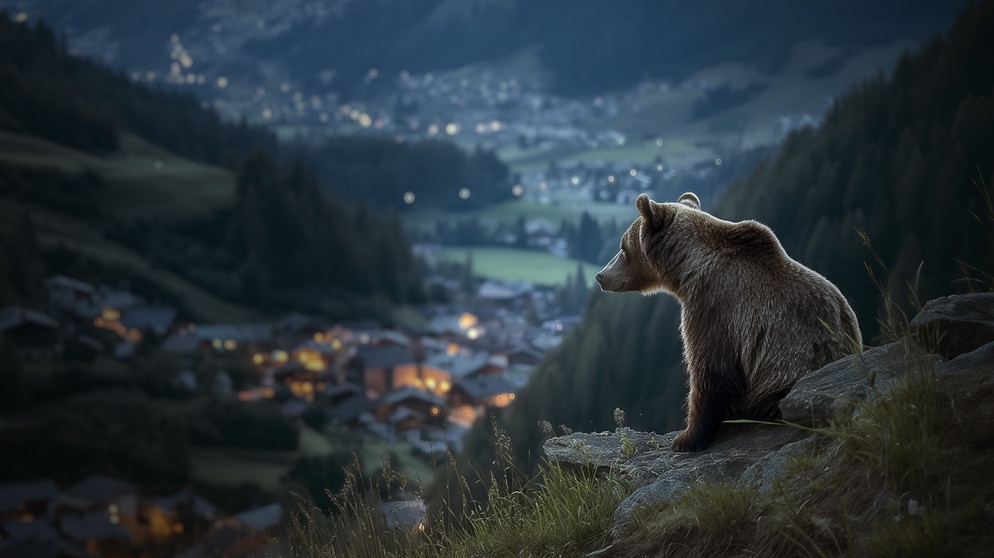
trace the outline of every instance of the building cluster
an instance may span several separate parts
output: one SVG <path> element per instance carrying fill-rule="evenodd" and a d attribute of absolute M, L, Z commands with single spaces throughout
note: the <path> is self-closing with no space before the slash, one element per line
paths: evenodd
<path fill-rule="evenodd" d="M 177 369 L 160 371 L 176 390 L 251 401 L 278 400 L 285 416 L 299 420 L 310 407 L 324 408 L 327 425 L 355 429 L 407 445 L 416 453 L 431 455 L 460 450 L 460 437 L 483 413 L 508 407 L 546 351 L 557 345 L 564 331 L 575 325 L 576 318 L 549 319 L 542 325 L 531 325 L 521 315 L 537 294 L 526 284 L 481 282 L 474 308 L 438 307 L 427 310 L 419 327 L 386 328 L 374 322 L 341 323 L 294 312 L 272 322 L 200 324 L 182 320 L 177 309 L 149 303 L 125 288 L 111 288 L 56 274 L 45 281 L 48 304 L 44 308 L 8 307 L 0 309 L 0 349 L 20 361 L 79 361 L 101 366 L 102 359 L 127 360 L 141 354 L 171 353 Z M 279 504 L 229 517 L 219 517 L 213 507 L 191 491 L 165 498 L 150 496 L 124 480 L 97 476 L 63 488 L 48 480 L 0 485 L 0 556 L 122 556 L 139 544 L 164 544 L 169 537 L 186 541 L 187 556 L 209 556 L 230 548 L 253 549 L 279 519 Z M 229 374 L 223 368 L 232 364 L 254 374 Z M 201 374 L 204 361 L 220 368 L 214 375 Z"/>
<path fill-rule="evenodd" d="M 451 307 L 433 308 L 422 326 L 390 329 L 373 322 L 340 323 L 296 313 L 271 322 L 204 324 L 183 321 L 175 308 L 149 304 L 128 290 L 95 285 L 58 274 L 45 280 L 49 304 L 44 310 L 13 306 L 0 310 L 0 344 L 20 360 L 65 359 L 93 362 L 102 357 L 127 360 L 144 344 L 154 344 L 155 349 L 183 357 L 178 361 L 191 363 L 206 354 L 226 356 L 221 362 L 234 362 L 255 370 L 256 383 L 237 383 L 222 369 L 212 376 L 210 386 L 184 365 L 172 372 L 175 388 L 233 397 L 246 401 L 275 398 L 279 394 L 290 394 L 283 412 L 298 417 L 308 405 L 317 401 L 327 404 L 332 422 L 364 429 L 390 439 L 404 439 L 426 452 L 445 452 L 458 442 L 458 434 L 487 409 L 508 406 L 534 366 L 561 339 L 562 329 L 528 325 L 521 311 L 536 296 L 530 285 L 488 281 L 479 285 L 478 306 L 471 310 Z"/>
<path fill-rule="evenodd" d="M 274 503 L 230 516 L 222 516 L 212 504 L 189 490 L 166 496 L 153 496 L 127 481 L 102 475 L 94 475 L 62 488 L 49 479 L 0 484 L 0 558 L 51 557 L 65 558 L 134 557 L 137 548 L 160 549 L 159 555 L 173 555 L 189 558 L 236 554 L 243 555 L 266 549 L 281 517 L 280 505 Z"/>

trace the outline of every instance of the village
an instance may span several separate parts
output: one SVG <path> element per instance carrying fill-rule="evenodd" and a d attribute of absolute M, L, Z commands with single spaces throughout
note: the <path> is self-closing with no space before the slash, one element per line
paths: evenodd
<path fill-rule="evenodd" d="M 321 404 L 328 427 L 350 429 L 409 446 L 411 452 L 427 459 L 459 451 L 462 433 L 489 410 L 499 411 L 511 404 L 536 364 L 579 319 L 574 316 L 559 316 L 534 325 L 523 316 L 539 305 L 548 316 L 548 293 L 529 284 L 479 280 L 471 307 L 427 306 L 421 326 L 388 327 L 369 321 L 340 323 L 295 312 L 272 321 L 208 324 L 185 320 L 177 309 L 149 302 L 125 287 L 96 284 L 56 274 L 44 280 L 47 305 L 43 308 L 9 307 L 0 310 L 0 345 L 20 363 L 129 361 L 137 353 L 152 350 L 170 354 L 189 366 L 167 371 L 161 380 L 176 390 L 247 402 L 279 400 L 283 416 L 298 422 L 310 406 Z M 65 487 L 47 478 L 0 485 L 0 556 L 126 556 L 135 541 L 183 540 L 187 557 L 216 555 L 220 550 L 264 548 L 282 513 L 279 501 L 226 517 L 191 488 L 172 495 L 155 494 L 123 479 L 97 473 Z M 219 368 L 207 377 L 194 368 L 206 358 Z M 0 430 L 13 421 L 31 420 L 29 411 L 0 419 Z M 398 521 L 418 521 L 401 509 Z M 195 541 L 188 539 L 194 525 L 199 536 Z M 242 371 L 229 375 L 226 363 Z"/>

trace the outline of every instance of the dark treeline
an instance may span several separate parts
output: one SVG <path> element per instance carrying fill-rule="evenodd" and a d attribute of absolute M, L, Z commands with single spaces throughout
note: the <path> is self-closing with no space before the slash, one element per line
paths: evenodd
<path fill-rule="evenodd" d="M 478 207 L 510 197 L 508 169 L 493 153 L 479 150 L 468 154 L 446 142 L 398 144 L 390 139 L 338 137 L 316 147 L 278 145 L 275 136 L 264 128 L 222 121 L 215 111 L 203 108 L 197 98 L 164 90 L 155 90 L 88 61 L 67 55 L 65 42 L 44 21 L 31 26 L 12 22 L 7 14 L 0 12 L 0 130 L 39 136 L 74 148 L 105 155 L 119 150 L 122 133 L 133 133 L 174 153 L 207 163 L 233 168 L 253 150 L 264 149 L 286 165 L 300 159 L 317 173 L 323 187 L 344 200 L 384 203 L 393 208 L 404 208 L 403 194 L 408 191 L 415 193 L 418 206 L 451 209 Z M 471 189 L 471 196 L 463 201 L 457 194 L 463 187 Z"/>
<path fill-rule="evenodd" d="M 423 296 L 417 264 L 410 250 L 408 240 L 395 213 L 384 214 L 378 206 L 344 205 L 322 193 L 314 176 L 299 163 L 283 168 L 262 151 L 250 155 L 238 169 L 236 201 L 232 207 L 177 222 L 138 220 L 117 221 L 108 236 L 136 249 L 152 262 L 191 279 L 219 297 L 269 312 L 281 312 L 293 309 L 322 312 L 338 318 L 388 317 L 391 304 L 421 301 Z"/>
<path fill-rule="evenodd" d="M 908 308 L 908 284 L 916 285 L 921 300 L 968 289 L 988 290 L 994 282 L 994 211 L 989 200 L 994 178 L 994 75 L 984 69 L 994 67 L 994 52 L 988 41 L 994 30 L 994 1 L 968 7 L 945 39 L 933 41 L 916 54 L 903 57 L 890 78 L 879 77 L 862 85 L 840 100 L 820 129 L 799 132 L 787 140 L 777 158 L 732 185 L 711 213 L 729 219 L 755 218 L 772 226 L 790 255 L 834 280 L 855 307 L 867 344 L 876 344 L 884 296 L 872 281 L 864 262 L 881 278 L 888 297 Z M 635 428 L 665 432 L 682 427 L 685 381 L 678 330 L 679 306 L 671 296 L 596 294 L 590 303 L 582 326 L 542 363 L 502 423 L 516 444 L 519 456 L 534 455 L 542 435 L 535 426 L 538 419 L 590 431 L 613 428 L 613 408 L 627 410 L 627 423 Z M 488 463 L 488 427 L 480 421 L 468 437 L 467 450 L 477 463 Z M 874 264 L 876 257 L 862 242 L 858 230 L 865 231 L 889 272 Z"/>
<path fill-rule="evenodd" d="M 405 144 L 378 138 L 334 138 L 317 148 L 277 144 L 273 135 L 260 128 L 224 122 L 191 97 L 151 89 L 65 52 L 65 44 L 46 24 L 22 25 L 0 16 L 0 130 L 43 138 L 112 159 L 121 146 L 121 134 L 133 133 L 173 152 L 210 164 L 223 164 L 237 174 L 237 192 L 231 206 L 218 209 L 206 217 L 171 220 L 150 217 L 137 219 L 108 214 L 95 200 L 103 184 L 100 174 L 87 170 L 75 176 L 56 168 L 32 168 L 10 163 L 0 165 L 0 196 L 86 220 L 104 230 L 107 236 L 133 248 L 154 265 L 160 265 L 200 285 L 221 298 L 272 312 L 296 309 L 325 312 L 336 317 L 386 317 L 391 304 L 420 301 L 419 274 L 395 211 L 406 206 L 403 193 L 413 191 L 418 207 L 468 208 L 482 206 L 510 197 L 508 168 L 489 152 L 465 153 L 450 143 L 432 142 Z M 0 279 L 0 294 L 5 302 L 31 300 L 30 295 L 6 278 L 21 274 L 22 242 L 0 238 L 0 268 L 16 269 Z M 66 266 L 49 267 L 48 272 L 76 273 L 86 268 L 92 281 L 102 274 L 77 258 L 59 258 Z M 458 196 L 461 188 L 469 188 L 468 199 Z"/>
<path fill-rule="evenodd" d="M 365 79 L 370 68 L 377 68 L 381 76 L 393 76 L 403 70 L 418 73 L 451 69 L 480 61 L 499 59 L 533 46 L 545 68 L 549 69 L 556 92 L 571 95 L 591 94 L 628 86 L 644 78 L 681 79 L 702 67 L 732 60 L 747 63 L 768 72 L 782 65 L 796 41 L 819 36 L 830 43 L 857 47 L 910 37 L 926 39 L 953 16 L 962 3 L 948 2 L 873 0 L 799 2 L 780 0 L 757 3 L 710 0 L 700 2 L 658 1 L 547 0 L 540 2 L 524 0 L 504 3 L 464 2 L 456 9 L 438 0 L 374 0 L 346 4 L 338 17 L 298 22 L 292 31 L 270 39 L 252 41 L 245 49 L 250 55 L 266 58 L 282 52 L 282 61 L 298 75 L 316 76 L 330 68 L 336 69 L 333 86 L 347 96 L 365 92 L 383 82 Z"/>
<path fill-rule="evenodd" d="M 415 195 L 412 207 L 463 210 L 483 207 L 512 198 L 508 167 L 491 152 L 478 149 L 468 154 L 452 143 L 437 141 L 398 143 L 391 139 L 371 137 L 339 137 L 329 139 L 316 147 L 307 148 L 304 155 L 332 193 L 344 200 L 373 202 L 399 210 L 408 207 L 403 197 L 408 191 Z M 462 188 L 469 188 L 469 197 L 464 199 L 458 195 Z"/>
<path fill-rule="evenodd" d="M 130 80 L 122 73 L 112 72 L 94 63 L 67 55 L 65 41 L 43 22 L 30 26 L 14 23 L 6 12 L 0 12 L 0 129 L 40 136 L 65 145 L 96 153 L 110 153 L 119 149 L 121 132 L 134 133 L 174 153 L 212 164 L 221 164 L 225 158 L 257 148 L 273 148 L 276 144 L 275 136 L 265 130 L 240 124 L 224 124 L 216 113 L 201 107 L 199 101 L 190 96 L 153 90 Z"/>

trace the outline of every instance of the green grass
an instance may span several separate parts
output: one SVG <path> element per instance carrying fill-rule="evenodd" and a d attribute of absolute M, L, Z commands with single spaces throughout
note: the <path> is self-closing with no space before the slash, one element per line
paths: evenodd
<path fill-rule="evenodd" d="M 434 479 L 434 469 L 425 459 L 411 454 L 410 446 L 400 442 L 390 442 L 366 433 L 358 434 L 358 444 L 350 441 L 347 447 L 336 443 L 335 437 L 327 436 L 307 427 L 302 427 L 298 448 L 294 451 L 268 451 L 223 447 L 194 447 L 191 451 L 192 477 L 198 481 L 221 486 L 235 486 L 244 482 L 254 483 L 267 490 L 278 492 L 280 487 L 280 478 L 288 472 L 296 459 L 302 456 L 315 456 L 326 455 L 336 450 L 358 451 L 366 476 L 373 476 L 380 471 L 387 456 L 393 453 L 397 458 L 391 465 L 421 485 L 429 483 Z"/>
<path fill-rule="evenodd" d="M 98 227 L 67 215 L 52 212 L 35 207 L 31 212 L 39 234 L 39 241 L 42 246 L 48 248 L 63 246 L 84 257 L 107 265 L 125 268 L 172 293 L 185 302 L 194 318 L 210 322 L 243 321 L 251 319 L 254 313 L 245 308 L 222 300 L 191 282 L 173 273 L 151 265 L 141 255 L 127 247 L 106 239 Z M 10 229 L 19 219 L 23 209 L 19 203 L 0 197 L 0 231 L 7 235 Z"/>
<path fill-rule="evenodd" d="M 573 259 L 561 258 L 545 252 L 520 249 L 487 247 L 459 248 L 452 247 L 444 249 L 442 259 L 461 263 L 466 261 L 467 255 L 471 255 L 474 275 L 494 279 L 511 281 L 524 280 L 540 285 L 560 285 L 565 283 L 568 275 L 576 273 L 578 264 L 582 266 L 584 276 L 588 284 L 601 267 Z"/>
<path fill-rule="evenodd" d="M 613 477 L 605 479 L 577 475 L 553 464 L 544 467 L 542 482 L 533 479 L 516 488 L 493 479 L 486 506 L 478 502 L 464 501 L 451 504 L 466 511 L 457 523 L 444 523 L 441 517 L 430 515 L 423 524 L 424 530 L 385 529 L 377 509 L 378 499 L 369 495 L 377 491 L 362 490 L 354 471 L 347 471 L 346 489 L 337 496 L 336 503 L 340 513 L 326 519 L 304 501 L 291 517 L 287 537 L 276 550 L 275 555 L 295 558 L 314 557 L 399 557 L 434 558 L 464 556 L 577 556 L 600 547 L 607 538 L 614 511 L 630 491 L 626 485 Z"/>
<path fill-rule="evenodd" d="M 288 472 L 294 460 L 297 456 L 297 452 L 270 452 L 238 449 L 234 448 L 191 448 L 191 476 L 195 480 L 218 486 L 236 486 L 245 482 L 253 483 L 268 491 L 278 491 L 281 477 Z"/>
<path fill-rule="evenodd" d="M 97 204 L 111 212 L 124 217 L 148 217 L 167 218 L 186 217 L 203 213 L 214 207 L 230 204 L 234 198 L 234 175 L 223 169 L 203 164 L 171 154 L 135 136 L 123 136 L 120 154 L 99 156 L 78 151 L 40 138 L 0 132 L 0 162 L 17 166 L 54 168 L 73 175 L 88 170 L 103 178 L 104 186 L 97 193 Z"/>

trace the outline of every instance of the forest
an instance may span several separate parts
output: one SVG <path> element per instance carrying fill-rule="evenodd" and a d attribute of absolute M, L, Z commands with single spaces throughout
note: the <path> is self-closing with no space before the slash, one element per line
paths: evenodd
<path fill-rule="evenodd" d="M 941 295 L 989 289 L 994 281 L 994 206 L 992 200 L 994 173 L 994 75 L 978 69 L 994 67 L 994 51 L 988 45 L 994 30 L 994 3 L 970 6 L 957 20 L 946 37 L 932 40 L 917 52 L 905 55 L 891 72 L 863 83 L 837 103 L 820 129 L 799 131 L 788 138 L 777 156 L 757 167 L 747 178 L 733 183 L 710 212 L 726 220 L 755 219 L 771 226 L 789 255 L 835 282 L 856 310 L 866 345 L 878 345 L 887 332 L 879 326 L 893 312 L 912 314 L 916 305 Z M 597 431 L 614 427 L 613 409 L 624 409 L 630 427 L 662 433 L 682 428 L 686 390 L 678 330 L 679 304 L 670 296 L 616 295 L 597 292 L 588 305 L 584 321 L 538 369 L 508 415 L 497 424 L 513 439 L 518 457 L 536 455 L 542 436 L 535 425 L 540 420 L 578 430 Z M 466 451 L 476 463 L 490 462 L 491 426 L 480 422 L 475 425 Z"/>
<path fill-rule="evenodd" d="M 103 175 L 90 169 L 74 172 L 7 161 L 0 164 L 0 196 L 24 207 L 21 228 L 9 227 L 0 249 L 0 285 L 0 302 L 28 301 L 43 274 L 63 273 L 96 280 L 104 273 L 74 254 L 41 249 L 29 207 L 71 215 L 101 229 L 106 237 L 136 250 L 150 263 L 168 269 L 225 299 L 267 311 L 305 308 L 341 318 L 386 316 L 390 304 L 422 300 L 418 270 L 396 213 L 404 208 L 404 192 L 415 191 L 419 208 L 479 208 L 510 197 L 509 169 L 488 151 L 464 152 L 449 143 L 435 142 L 399 144 L 387 139 L 338 137 L 316 146 L 278 144 L 274 136 L 263 128 L 224 121 L 192 97 L 150 88 L 91 62 L 68 55 L 65 40 L 43 22 L 32 25 L 18 24 L 3 16 L 0 25 L 0 131 L 41 138 L 112 161 L 120 155 L 124 138 L 134 135 L 171 152 L 206 164 L 222 166 L 235 176 L 236 188 L 230 204 L 210 209 L 210 213 L 175 217 L 118 214 L 97 201 L 108 188 Z M 471 198 L 463 200 L 456 193 L 468 184 L 473 186 Z M 160 299 L 182 306 L 165 293 Z"/>

